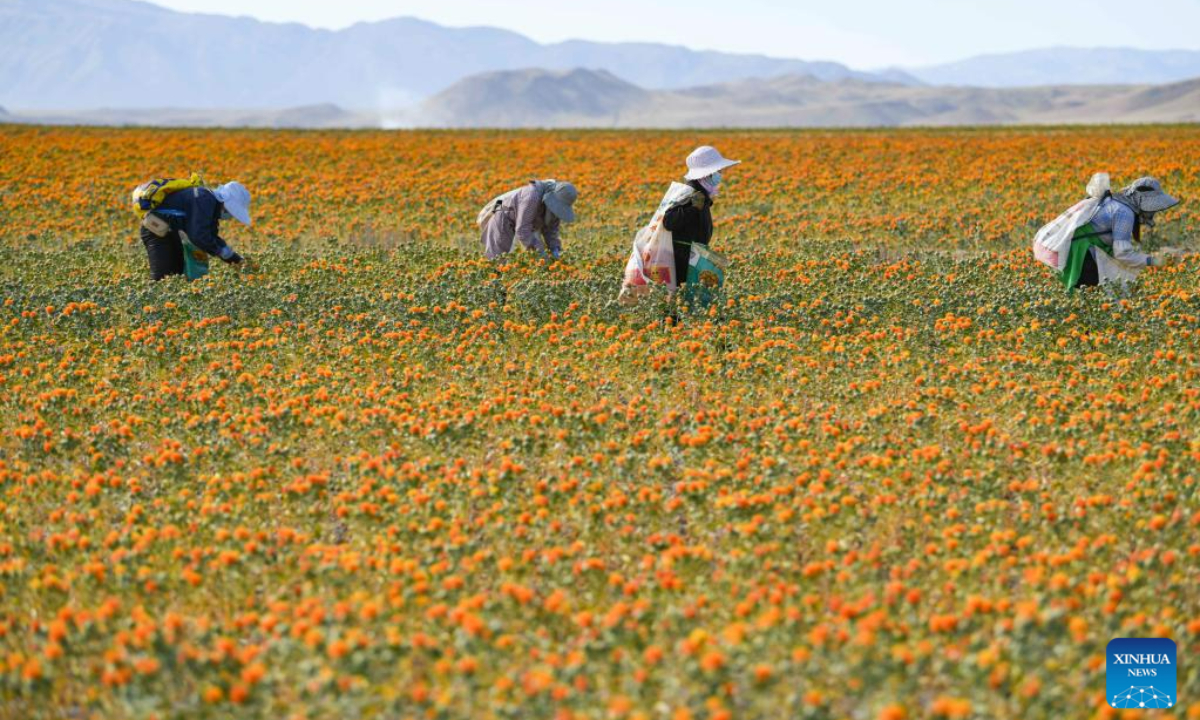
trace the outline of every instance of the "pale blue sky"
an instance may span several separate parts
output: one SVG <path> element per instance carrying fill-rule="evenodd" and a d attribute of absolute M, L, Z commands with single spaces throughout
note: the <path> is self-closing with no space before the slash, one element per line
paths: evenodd
<path fill-rule="evenodd" d="M 181 10 L 252 16 L 263 20 L 299 22 L 316 27 L 339 28 L 358 22 L 409 15 L 451 26 L 486 25 L 514 30 L 543 43 L 575 38 L 604 41 L 656 41 L 702 49 L 763 53 L 783 57 L 836 60 L 860 69 L 945 62 L 978 54 L 1055 46 L 1113 46 L 1152 49 L 1200 49 L 1200 0 L 1155 0 L 1151 4 L 1118 0 L 780 0 L 456 0 L 152 0 L 158 4 Z"/>

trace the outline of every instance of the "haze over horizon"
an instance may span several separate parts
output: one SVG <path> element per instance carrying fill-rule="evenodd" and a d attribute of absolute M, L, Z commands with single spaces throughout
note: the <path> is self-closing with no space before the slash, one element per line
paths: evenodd
<path fill-rule="evenodd" d="M 653 42 L 680 45 L 694 49 L 771 55 L 775 57 L 832 60 L 860 69 L 944 64 L 983 54 L 1004 53 L 1051 47 L 1125 47 L 1149 50 L 1198 50 L 1200 43 L 1194 29 L 1200 26 L 1200 4 L 1192 0 L 1160 0 L 1153 8 L 1157 19 L 1114 24 L 1114 18 L 1126 17 L 1130 6 L 1121 0 L 1011 0 L 1003 5 L 982 6 L 950 0 L 911 0 L 903 5 L 882 0 L 862 0 L 852 3 L 798 3 L 781 0 L 742 0 L 735 5 L 714 0 L 664 0 L 651 4 L 635 0 L 610 0 L 602 4 L 575 5 L 567 13 L 557 0 L 524 0 L 515 4 L 500 4 L 483 0 L 444 0 L 436 4 L 421 0 L 340 0 L 336 3 L 291 2 L 284 0 L 154 0 L 153 4 L 181 11 L 253 17 L 268 22 L 297 22 L 314 28 L 339 29 L 361 23 L 409 16 L 452 27 L 485 26 L 514 31 L 542 43 L 576 39 L 603 42 Z"/>

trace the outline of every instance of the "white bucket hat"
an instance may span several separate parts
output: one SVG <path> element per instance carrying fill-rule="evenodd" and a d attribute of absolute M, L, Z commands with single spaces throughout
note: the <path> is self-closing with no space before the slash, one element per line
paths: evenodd
<path fill-rule="evenodd" d="M 724 158 L 716 149 L 710 146 L 703 146 L 698 148 L 689 155 L 687 161 L 688 173 L 684 176 L 688 180 L 698 180 L 714 174 L 742 162 Z"/>
<path fill-rule="evenodd" d="M 234 218 L 249 227 L 252 223 L 250 212 L 251 195 L 247 188 L 237 181 L 224 184 L 215 189 L 213 193 L 223 205 L 225 210 Z"/>

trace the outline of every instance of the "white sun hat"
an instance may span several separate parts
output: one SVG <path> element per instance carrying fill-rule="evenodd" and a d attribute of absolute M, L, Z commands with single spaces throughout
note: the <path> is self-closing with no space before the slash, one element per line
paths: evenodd
<path fill-rule="evenodd" d="M 735 165 L 740 164 L 741 161 L 730 160 L 725 158 L 712 146 L 701 146 L 691 153 L 687 159 L 688 172 L 684 177 L 689 180 L 698 180 L 709 176 Z"/>
<path fill-rule="evenodd" d="M 250 212 L 251 195 L 247 188 L 239 182 L 230 182 L 216 188 L 213 193 L 223 205 L 225 210 L 234 218 L 249 227 L 252 223 Z"/>

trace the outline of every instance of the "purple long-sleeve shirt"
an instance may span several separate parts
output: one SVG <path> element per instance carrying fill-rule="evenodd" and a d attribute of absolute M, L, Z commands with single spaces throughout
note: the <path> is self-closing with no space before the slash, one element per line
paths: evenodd
<path fill-rule="evenodd" d="M 529 249 L 539 252 L 547 249 L 556 256 L 561 251 L 560 220 L 547 210 L 542 200 L 545 190 L 534 180 L 504 201 L 482 230 L 481 239 L 485 254 L 491 260 L 512 251 L 515 239 Z"/>

